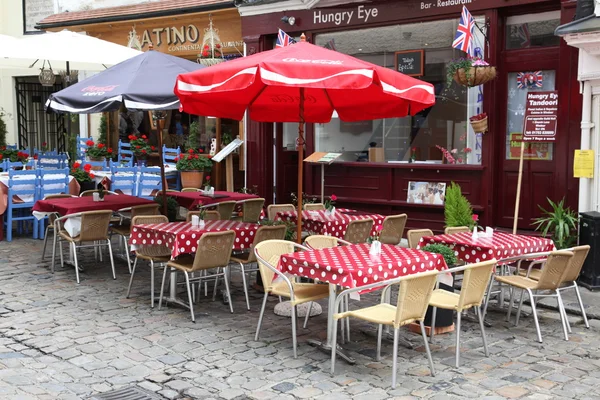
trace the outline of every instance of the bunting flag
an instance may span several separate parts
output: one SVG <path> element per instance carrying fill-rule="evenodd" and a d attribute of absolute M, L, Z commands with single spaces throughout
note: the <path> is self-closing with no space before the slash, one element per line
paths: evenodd
<path fill-rule="evenodd" d="M 453 42 L 452 47 L 461 50 L 471 56 L 473 56 L 473 49 L 475 21 L 471 14 L 465 6 L 463 6 L 461 16 L 455 37 Z"/>

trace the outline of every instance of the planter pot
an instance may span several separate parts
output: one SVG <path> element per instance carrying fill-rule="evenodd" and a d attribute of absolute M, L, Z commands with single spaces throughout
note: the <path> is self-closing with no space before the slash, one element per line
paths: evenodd
<path fill-rule="evenodd" d="M 436 322 L 435 324 L 436 328 L 441 327 L 447 327 L 453 325 L 453 317 L 454 311 L 438 308 L 436 312 Z M 433 308 L 429 305 L 424 321 L 424 325 L 431 326 Z M 450 292 L 454 292 L 453 287 L 440 283 L 439 288 Z"/>
<path fill-rule="evenodd" d="M 472 87 L 484 84 L 490 81 L 496 77 L 497 72 L 495 66 L 472 66 L 469 71 L 469 75 L 467 80 L 467 75 L 466 70 L 462 68 L 457 70 L 454 75 L 453 79 L 458 83 L 464 86 Z"/>
<path fill-rule="evenodd" d="M 135 157 L 135 162 L 136 162 L 138 166 L 145 167 L 147 166 L 147 158 L 143 158 L 136 156 Z"/>
<path fill-rule="evenodd" d="M 94 181 L 89 181 L 91 182 L 79 182 L 80 186 L 80 194 L 83 192 L 88 190 L 92 190 L 96 189 L 96 185 Z"/>
<path fill-rule="evenodd" d="M 488 117 L 483 118 L 483 119 L 475 121 L 470 121 L 470 123 L 472 127 L 474 132 L 479 133 L 484 133 L 488 131 Z"/>
<path fill-rule="evenodd" d="M 106 162 L 106 158 L 104 157 L 90 157 L 88 156 L 89 161 L 100 162 Z M 100 171 L 103 169 L 102 167 L 98 166 L 93 166 L 92 165 L 91 170 Z"/>
<path fill-rule="evenodd" d="M 204 171 L 181 171 L 181 182 L 182 188 L 196 188 L 200 189 L 202 185 L 204 176 Z"/>

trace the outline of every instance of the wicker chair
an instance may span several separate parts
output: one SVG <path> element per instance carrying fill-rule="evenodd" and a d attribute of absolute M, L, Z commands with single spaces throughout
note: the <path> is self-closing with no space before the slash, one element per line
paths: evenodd
<path fill-rule="evenodd" d="M 259 318 L 255 336 L 255 340 L 258 340 L 267 300 L 269 294 L 289 298 L 291 306 L 291 317 L 292 329 L 293 351 L 294 358 L 297 358 L 296 315 L 296 306 L 300 304 L 326 298 L 329 296 L 329 289 L 328 285 L 315 284 L 311 283 L 297 283 L 291 280 L 276 268 L 279 261 L 279 257 L 284 254 L 290 253 L 297 249 L 308 250 L 307 248 L 289 241 L 279 240 L 268 240 L 257 244 L 254 248 L 254 252 L 259 264 L 259 269 L 264 286 L 265 292 Z M 273 279 L 277 275 L 277 282 Z"/>
<path fill-rule="evenodd" d="M 511 298 L 507 315 L 507 319 L 510 319 L 514 298 L 514 288 L 521 289 L 521 295 L 515 323 L 517 326 L 519 319 L 523 301 L 523 294 L 526 290 L 529 296 L 537 334 L 538 341 L 542 344 L 542 338 L 536 308 L 536 297 L 557 297 L 559 312 L 561 319 L 565 340 L 568 340 L 566 320 L 566 314 L 559 289 L 568 273 L 570 272 L 568 267 L 574 256 L 573 252 L 563 250 L 550 252 L 540 272 L 538 281 L 519 275 L 497 276 L 493 276 L 491 280 L 511 286 Z M 538 290 L 544 292 L 543 294 L 538 294 Z M 489 300 L 490 299 L 486 299 L 486 304 Z"/>
<path fill-rule="evenodd" d="M 269 220 L 274 221 L 277 217 L 278 213 L 285 212 L 293 212 L 297 210 L 293 204 L 272 204 L 267 207 L 267 215 Z"/>
<path fill-rule="evenodd" d="M 458 233 L 466 233 L 470 232 L 470 231 L 469 227 L 465 226 L 462 226 L 458 227 L 446 227 L 444 232 L 446 235 Z"/>
<path fill-rule="evenodd" d="M 246 299 L 247 309 L 250 310 L 249 298 L 246 277 L 246 273 L 250 273 L 258 270 L 258 268 L 248 269 L 246 268 L 251 264 L 257 262 L 256 256 L 252 250 L 256 245 L 266 240 L 284 240 L 287 228 L 285 225 L 277 225 L 273 226 L 261 226 L 256 232 L 250 251 L 246 253 L 231 255 L 231 262 L 237 263 L 240 265 L 244 289 L 245 299 Z"/>
<path fill-rule="evenodd" d="M 182 194 L 184 192 L 200 192 L 200 189 L 198 188 L 182 188 L 181 190 Z"/>
<path fill-rule="evenodd" d="M 220 218 L 218 219 L 225 220 L 231 220 L 233 215 L 234 210 L 237 203 L 234 201 L 224 201 L 226 202 L 221 202 L 216 205 L 217 206 L 216 211 L 220 214 Z"/>
<path fill-rule="evenodd" d="M 333 236 L 319 235 L 311 235 L 306 238 L 304 242 L 306 246 L 316 250 L 327 248 L 331 248 L 335 247 L 339 245 L 350 245 L 353 243 L 338 238 Z"/>
<path fill-rule="evenodd" d="M 344 237 L 344 240 L 353 244 L 367 243 L 366 242 L 371 232 L 374 222 L 370 217 L 369 219 L 355 220 L 350 222 L 347 227 Z"/>
<path fill-rule="evenodd" d="M 388 216 L 383 220 L 382 232 L 381 230 L 379 241 L 384 244 L 398 245 L 402 239 L 407 219 L 407 214 L 401 214 L 399 215 Z"/>
<path fill-rule="evenodd" d="M 81 192 L 79 197 L 84 197 L 93 196 L 94 193 L 98 193 L 101 191 L 97 189 L 92 189 L 94 190 L 88 190 Z M 118 195 L 118 193 L 112 191 L 104 190 L 102 191 L 106 194 L 113 195 Z"/>
<path fill-rule="evenodd" d="M 205 221 L 209 221 L 220 220 L 220 216 L 219 212 L 212 210 L 208 211 L 203 212 L 205 213 L 204 219 Z M 202 212 L 203 211 L 189 211 L 186 216 L 186 222 L 191 222 L 193 214 L 194 215 L 200 216 Z"/>
<path fill-rule="evenodd" d="M 241 221 L 248 223 L 256 223 L 259 221 L 264 204 L 265 200 L 264 198 L 256 198 L 254 199 L 248 199 L 242 201 L 242 216 Z"/>
<path fill-rule="evenodd" d="M 485 293 L 496 264 L 496 259 L 487 261 L 473 264 L 458 268 L 464 272 L 460 294 L 454 293 L 441 289 L 435 289 L 428 304 L 433 307 L 432 312 L 431 341 L 433 344 L 437 308 L 447 309 L 456 311 L 457 315 L 456 331 L 456 350 L 455 367 L 459 367 L 460 348 L 461 316 L 462 312 L 473 307 L 479 320 L 485 356 L 489 356 L 482 315 L 481 307 Z"/>
<path fill-rule="evenodd" d="M 573 252 L 574 255 L 572 260 L 568 266 L 568 271 L 563 279 L 561 286 L 556 290 L 561 291 L 569 289 L 574 289 L 584 321 L 586 328 L 590 328 L 586 313 L 576 280 L 578 279 L 585 260 L 590 250 L 590 245 L 585 245 L 583 246 L 579 246 L 566 250 Z M 541 269 L 531 269 L 538 262 L 535 262 L 530 264 L 528 271 L 518 271 L 518 275 L 522 275 L 534 280 L 539 281 L 541 274 Z M 570 334 L 571 331 L 569 321 L 566 318 L 567 327 Z"/>
<path fill-rule="evenodd" d="M 396 388 L 397 359 L 399 336 L 399 328 L 414 322 L 419 322 L 432 376 L 436 376 L 423 322 L 431 295 L 437 279 L 438 270 L 409 275 L 395 280 L 385 287 L 381 296 L 381 303 L 377 305 L 360 309 L 333 314 L 334 320 L 332 338 L 331 371 L 333 375 L 335 368 L 337 342 L 337 321 L 344 318 L 352 317 L 378 324 L 378 336 L 376 358 L 380 361 L 382 333 L 383 325 L 392 326 L 394 330 L 392 379 L 392 388 Z M 345 290 L 338 295 L 335 302 L 334 310 L 338 310 L 343 299 L 352 293 L 367 289 L 375 289 L 381 286 L 381 282 Z M 399 285 L 397 305 L 395 306 L 386 302 L 387 292 L 392 285 Z"/>
<path fill-rule="evenodd" d="M 409 248 L 416 249 L 419 244 L 422 237 L 429 236 L 433 236 L 433 232 L 429 229 L 421 229 L 417 230 L 410 230 L 407 232 L 407 236 Z"/>
<path fill-rule="evenodd" d="M 48 234 L 52 231 L 53 237 L 53 249 L 57 246 L 56 245 L 56 237 L 54 229 L 54 223 L 55 219 L 59 218 L 61 216 L 57 213 L 52 213 L 48 215 L 48 222 L 45 230 L 42 257 L 43 261 L 45 257 L 46 246 L 47 247 Z M 76 197 L 69 194 L 53 194 L 45 197 L 44 200 L 54 199 L 61 198 L 67 198 Z M 55 255 L 55 251 L 53 250 L 53 261 Z"/>
<path fill-rule="evenodd" d="M 323 203 L 305 203 L 303 206 L 303 210 L 306 211 L 324 211 L 325 209 L 325 207 Z"/>
<path fill-rule="evenodd" d="M 136 256 L 132 270 L 126 298 L 129 298 L 138 260 L 139 259 L 151 262 L 150 263 L 151 281 L 151 307 L 154 308 L 154 303 L 155 263 L 160 268 L 171 259 L 171 250 L 165 245 L 149 245 L 147 246 L 142 246 L 136 250 Z M 151 224 L 168 223 L 169 221 L 167 217 L 162 215 L 146 215 L 142 216 L 137 216 L 132 219 L 132 226 L 140 224 Z"/>
<path fill-rule="evenodd" d="M 211 232 L 203 234 L 200 238 L 195 256 L 187 255 L 182 256 L 175 260 L 169 261 L 164 269 L 159 302 L 159 310 L 161 309 L 165 282 L 168 268 L 176 269 L 184 272 L 191 316 L 192 321 L 195 322 L 195 316 L 193 306 L 193 299 L 191 291 L 191 282 L 199 282 L 204 279 L 223 277 L 224 279 L 231 313 L 233 313 L 232 299 L 230 293 L 228 276 L 229 274 L 229 263 L 231 251 L 235 238 L 235 232 L 230 230 L 220 232 Z M 215 273 L 211 275 L 206 274 L 196 278 L 190 278 L 190 273 L 210 270 L 208 269 L 216 269 Z"/>
<path fill-rule="evenodd" d="M 148 204 L 136 206 L 119 211 L 121 212 L 130 210 L 130 216 L 131 220 L 124 215 L 121 219 L 121 224 L 111 226 L 110 229 L 111 237 L 114 233 L 122 238 L 123 248 L 130 273 L 132 272 L 130 256 L 130 251 L 128 241 L 132 226 L 130 222 L 137 216 L 147 215 L 151 216 L 160 215 L 159 204 L 153 203 L 155 204 Z"/>
<path fill-rule="evenodd" d="M 55 232 L 58 232 L 61 241 L 65 241 L 69 243 L 72 248 L 74 258 L 77 283 L 80 283 L 79 272 L 79 267 L 77 255 L 77 248 L 88 247 L 93 247 L 98 248 L 101 246 L 108 246 L 112 270 L 113 279 L 116 279 L 112 248 L 108 232 L 112 211 L 108 210 L 83 212 L 78 214 L 71 214 L 54 220 Z M 75 217 L 81 217 L 81 230 L 78 236 L 72 237 L 69 234 L 63 227 L 64 221 L 69 218 Z M 59 245 L 61 260 L 61 266 L 64 266 L 64 262 L 62 245 L 59 241 Z M 83 245 L 84 242 L 92 242 L 92 245 Z"/>

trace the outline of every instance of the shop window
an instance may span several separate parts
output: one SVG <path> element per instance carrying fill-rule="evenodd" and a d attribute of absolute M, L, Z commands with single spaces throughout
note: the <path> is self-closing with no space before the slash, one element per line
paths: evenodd
<path fill-rule="evenodd" d="M 521 49 L 539 47 L 559 46 L 560 42 L 560 37 L 554 35 L 554 31 L 560 25 L 560 11 L 552 11 L 548 12 L 508 17 L 506 23 L 506 49 Z"/>
<path fill-rule="evenodd" d="M 436 104 L 414 116 L 348 123 L 340 120 L 335 113 L 329 124 L 315 124 L 315 151 L 343 153 L 341 160 L 350 161 L 369 162 L 369 149 L 375 147 L 383 149 L 372 153 L 371 161 L 395 163 L 408 163 L 413 151 L 417 162 L 430 163 L 442 163 L 442 152 L 435 146 L 440 146 L 449 150 L 456 149 L 456 159 L 463 163 L 481 164 L 481 135 L 476 136 L 468 122 L 470 117 L 482 112 L 483 93 L 481 87 L 467 88 L 453 82 L 448 86 L 446 80 L 446 65 L 450 60 L 463 57 L 464 53 L 451 47 L 458 23 L 459 19 L 391 26 L 322 34 L 315 36 L 315 43 L 390 69 L 395 69 L 395 53 L 403 51 L 424 50 L 423 75 L 416 77 L 435 85 Z M 475 46 L 480 52 L 484 42 L 482 34 L 475 30 Z"/>
<path fill-rule="evenodd" d="M 520 140 L 523 131 L 526 102 L 527 93 L 531 91 L 551 91 L 555 90 L 555 83 L 556 71 L 551 70 L 512 72 L 508 74 L 507 128 L 506 135 L 506 160 L 519 160 L 521 145 Z M 526 142 L 524 152 L 524 160 L 553 160 L 553 144 L 545 142 L 540 143 L 532 142 Z"/>

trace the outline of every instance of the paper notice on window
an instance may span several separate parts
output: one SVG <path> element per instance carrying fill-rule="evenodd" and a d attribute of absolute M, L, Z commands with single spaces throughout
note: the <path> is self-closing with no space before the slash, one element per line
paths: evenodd
<path fill-rule="evenodd" d="M 594 150 L 575 150 L 573 172 L 574 170 L 574 178 L 594 178 Z"/>

